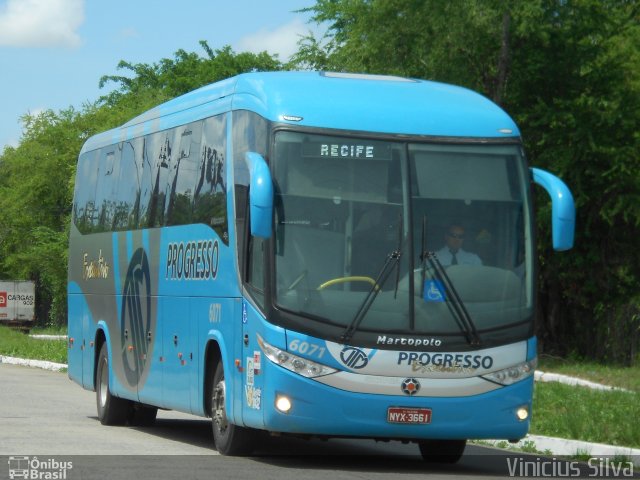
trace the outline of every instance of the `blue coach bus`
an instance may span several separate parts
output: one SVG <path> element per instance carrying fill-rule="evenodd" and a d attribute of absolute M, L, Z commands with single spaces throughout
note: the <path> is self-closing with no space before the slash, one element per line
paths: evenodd
<path fill-rule="evenodd" d="M 534 323 L 536 263 L 531 183 L 540 183 L 552 197 L 553 247 L 563 251 L 573 246 L 574 202 L 565 184 L 550 173 L 527 166 L 517 125 L 498 107 L 477 93 L 449 85 L 399 77 L 314 72 L 248 73 L 210 85 L 156 107 L 120 127 L 88 139 L 79 155 L 71 228 L 68 274 L 69 378 L 96 393 L 98 416 L 102 424 L 151 424 L 159 407 L 211 418 L 215 447 L 224 455 L 250 454 L 263 432 L 325 437 L 353 437 L 416 442 L 426 460 L 456 462 L 470 439 L 520 439 L 528 432 L 537 352 Z"/>

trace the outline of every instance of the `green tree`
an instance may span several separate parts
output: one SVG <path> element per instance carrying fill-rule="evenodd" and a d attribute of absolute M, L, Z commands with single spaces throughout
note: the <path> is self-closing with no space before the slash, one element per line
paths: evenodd
<path fill-rule="evenodd" d="M 70 109 L 56 114 L 50 110 L 35 116 L 28 115 L 22 118 L 26 129 L 21 142 L 17 148 L 6 148 L 0 160 L 0 209 L 3 213 L 0 219 L 0 272 L 7 278 L 35 280 L 36 284 L 38 315 L 47 317 L 50 311 L 53 318 L 60 318 L 66 311 L 66 263 L 68 223 L 72 194 L 72 185 L 70 181 L 81 140 L 76 125 L 78 113 Z"/>
<path fill-rule="evenodd" d="M 549 240 L 549 205 L 544 193 L 540 192 L 539 213 L 541 284 L 538 334 L 546 351 L 570 352 L 624 363 L 636 360 L 640 338 L 640 256 L 637 239 L 640 232 L 640 170 L 637 163 L 640 150 L 640 3 L 628 0 L 522 0 L 506 2 L 495 0 L 458 0 L 450 3 L 433 0 L 318 0 L 310 9 L 313 20 L 329 26 L 325 38 L 305 37 L 292 61 L 297 67 L 403 75 L 460 84 L 484 93 L 512 114 L 521 127 L 531 163 L 559 174 L 572 187 L 578 207 L 576 249 L 563 255 L 552 252 Z"/>
<path fill-rule="evenodd" d="M 17 148 L 7 147 L 0 155 L 0 273 L 0 278 L 34 280 L 36 284 L 36 310 L 39 323 L 66 324 L 67 245 L 77 157 L 85 141 L 92 135 L 115 127 L 164 101 L 217 80 L 254 70 L 276 70 L 282 68 L 280 60 L 265 53 L 234 53 L 229 46 L 215 51 L 205 42 L 201 42 L 205 55 L 180 50 L 170 59 L 163 59 L 153 64 L 134 64 L 122 61 L 117 68 L 131 71 L 132 76 L 105 76 L 100 81 L 100 86 L 115 82 L 117 88 L 94 103 L 85 105 L 79 110 L 72 108 L 58 112 L 47 111 L 37 115 L 23 116 L 24 132 Z"/>
<path fill-rule="evenodd" d="M 529 153 L 535 164 L 559 173 L 574 190 L 578 212 L 577 246 L 569 255 L 553 255 L 545 243 L 541 251 L 542 303 L 542 338 L 549 344 L 567 345 L 583 355 L 627 363 L 636 360 L 640 338 L 640 256 L 637 239 L 640 232 L 640 174 L 638 166 L 640 111 L 640 29 L 637 1 L 583 1 L 562 3 L 551 9 L 543 2 L 539 8 L 530 10 L 526 40 L 514 51 L 507 99 L 523 127 Z M 539 229 L 547 237 L 547 215 L 542 215 Z"/>
<path fill-rule="evenodd" d="M 187 52 L 181 49 L 177 51 L 172 59 L 165 58 L 154 64 L 133 64 L 123 60 L 118 65 L 118 70 L 127 70 L 133 73 L 133 77 L 118 75 L 107 75 L 102 77 L 99 84 L 101 88 L 111 82 L 119 84 L 119 88 L 101 99 L 108 105 L 116 105 L 123 101 L 127 103 L 138 103 L 136 98 L 142 95 L 147 108 L 205 85 L 243 73 L 254 71 L 268 71 L 281 70 L 283 66 L 276 56 L 272 56 L 265 52 L 257 54 L 246 52 L 236 54 L 229 46 L 214 50 L 204 40 L 199 43 L 207 55 L 203 57 L 195 52 Z"/>
<path fill-rule="evenodd" d="M 328 34 L 321 40 L 309 35 L 301 41 L 299 51 L 291 58 L 292 66 L 307 68 L 389 74 L 420 78 L 431 78 L 446 82 L 451 82 L 481 91 L 498 101 L 506 82 L 509 40 L 511 29 L 511 13 L 503 7 L 504 3 L 497 0 L 443 2 L 436 0 L 355 0 L 351 1 L 333 0 L 318 0 L 314 6 L 303 10 L 313 12 L 312 20 L 328 24 Z"/>

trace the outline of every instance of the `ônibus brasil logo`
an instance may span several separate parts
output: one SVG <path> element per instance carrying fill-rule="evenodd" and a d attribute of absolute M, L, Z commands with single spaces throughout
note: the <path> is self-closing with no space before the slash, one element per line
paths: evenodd
<path fill-rule="evenodd" d="M 63 480 L 67 479 L 67 471 L 73 469 L 73 462 L 69 461 L 60 461 L 52 458 L 40 459 L 37 457 L 30 458 L 29 456 L 10 456 L 8 460 L 9 476 L 11 480 L 18 478 L 29 479 L 40 479 Z"/>

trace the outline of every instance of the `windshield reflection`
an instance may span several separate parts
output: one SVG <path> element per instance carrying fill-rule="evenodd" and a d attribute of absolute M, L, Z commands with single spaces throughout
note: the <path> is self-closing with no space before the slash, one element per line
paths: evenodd
<path fill-rule="evenodd" d="M 531 321 L 532 260 L 527 178 L 519 148 L 514 145 L 450 145 L 416 144 L 345 138 L 279 131 L 273 158 L 276 190 L 275 280 L 275 301 L 278 308 L 334 325 L 374 332 L 469 335 L 468 321 L 456 314 L 456 294 L 478 333 Z M 393 251 L 403 252 L 395 260 L 390 278 L 382 282 L 378 279 Z M 446 271 L 447 286 L 432 264 L 426 261 L 427 253 L 434 255 Z"/>

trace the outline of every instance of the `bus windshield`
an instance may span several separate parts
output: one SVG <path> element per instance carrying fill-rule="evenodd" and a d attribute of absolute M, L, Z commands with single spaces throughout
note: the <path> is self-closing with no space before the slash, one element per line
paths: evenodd
<path fill-rule="evenodd" d="M 280 309 L 315 322 L 380 334 L 469 336 L 470 329 L 476 330 L 480 341 L 507 342 L 529 334 L 532 320 L 532 284 L 533 264 L 528 173 L 519 144 L 465 143 L 430 143 L 333 136 L 283 131 L 276 133 L 273 165 L 275 188 L 275 305 Z"/>

